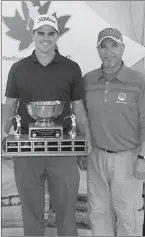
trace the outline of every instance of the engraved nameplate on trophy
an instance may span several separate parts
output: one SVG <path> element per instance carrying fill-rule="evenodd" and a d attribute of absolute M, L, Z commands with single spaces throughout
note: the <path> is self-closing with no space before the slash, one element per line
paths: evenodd
<path fill-rule="evenodd" d="M 60 125 L 61 126 L 57 125 L 49 127 L 44 127 L 34 126 L 33 124 L 31 125 L 30 123 L 29 128 L 29 138 L 35 139 L 36 138 L 41 138 L 39 139 L 43 138 L 41 139 L 46 138 L 62 138 L 63 134 L 63 127 Z"/>

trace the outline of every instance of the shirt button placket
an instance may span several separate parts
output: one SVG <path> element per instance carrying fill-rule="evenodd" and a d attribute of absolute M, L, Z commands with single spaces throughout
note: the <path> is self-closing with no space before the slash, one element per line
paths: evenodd
<path fill-rule="evenodd" d="M 105 83 L 105 87 L 104 98 L 104 102 L 107 102 L 107 99 L 108 87 L 109 82 L 108 81 Z"/>

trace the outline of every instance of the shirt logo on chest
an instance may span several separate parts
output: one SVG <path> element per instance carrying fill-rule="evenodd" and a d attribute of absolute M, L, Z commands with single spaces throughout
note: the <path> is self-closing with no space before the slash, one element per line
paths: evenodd
<path fill-rule="evenodd" d="M 118 95 L 118 99 L 121 101 L 125 101 L 126 97 L 127 97 L 125 93 L 121 93 Z"/>
<path fill-rule="evenodd" d="M 118 95 L 118 99 L 120 99 L 115 102 L 118 103 L 122 103 L 127 104 L 125 100 L 126 100 L 127 97 L 125 93 L 121 93 Z"/>

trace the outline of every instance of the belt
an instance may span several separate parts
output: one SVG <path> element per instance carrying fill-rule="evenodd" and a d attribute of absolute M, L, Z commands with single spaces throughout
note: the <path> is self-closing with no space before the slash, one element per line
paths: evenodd
<path fill-rule="evenodd" d="M 117 153 L 117 152 L 109 150 L 108 149 L 100 148 L 102 150 L 107 153 Z"/>

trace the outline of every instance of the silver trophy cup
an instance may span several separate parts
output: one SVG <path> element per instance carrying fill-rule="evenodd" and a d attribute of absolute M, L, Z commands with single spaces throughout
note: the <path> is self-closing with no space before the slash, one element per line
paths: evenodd
<path fill-rule="evenodd" d="M 37 122 L 29 124 L 29 138 L 61 138 L 63 135 L 63 129 L 62 125 L 58 124 L 55 123 L 55 119 L 63 112 L 65 102 L 61 101 L 37 101 L 33 102 L 29 102 L 26 106 L 28 114 Z"/>

